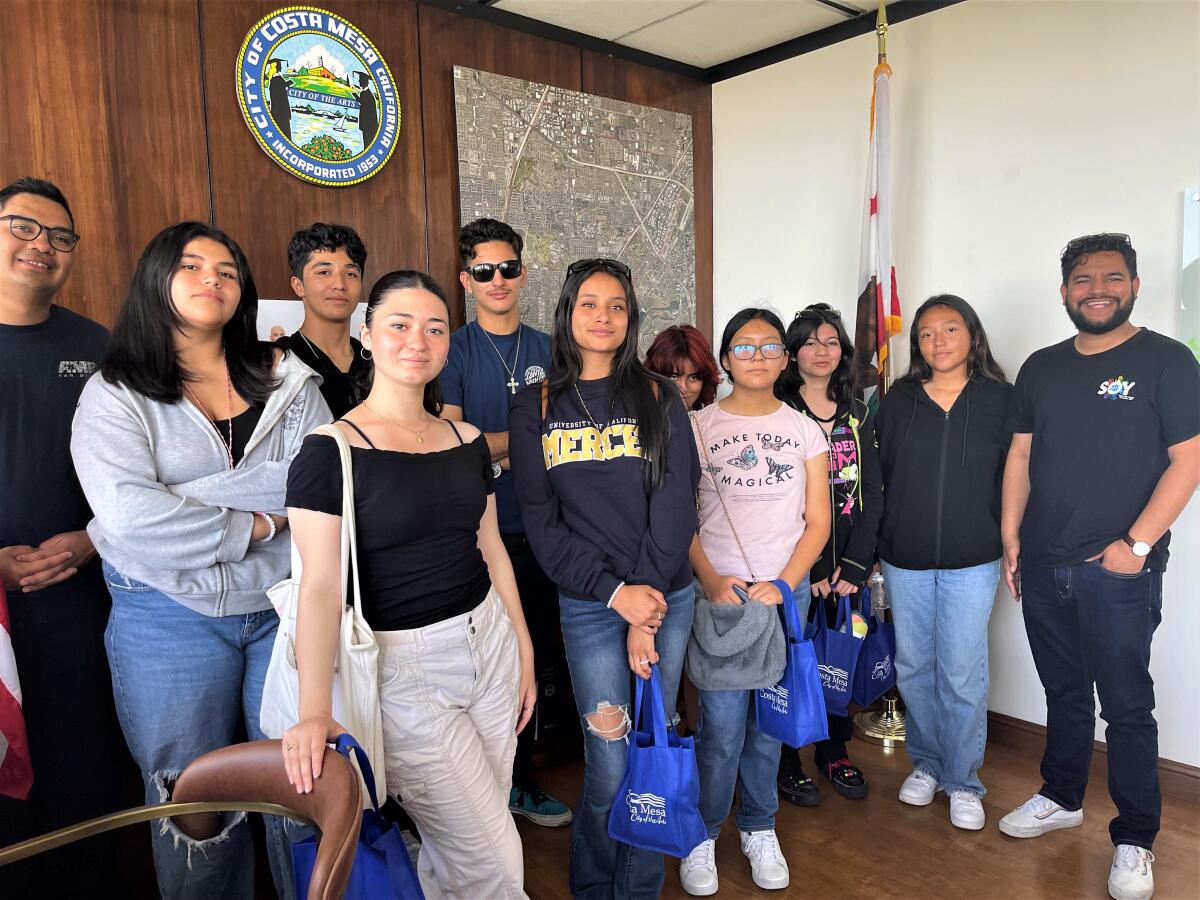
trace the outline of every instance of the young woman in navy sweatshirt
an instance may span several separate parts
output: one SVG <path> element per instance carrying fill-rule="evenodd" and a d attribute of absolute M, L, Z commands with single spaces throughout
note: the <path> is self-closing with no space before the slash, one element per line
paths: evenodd
<path fill-rule="evenodd" d="M 902 803 L 928 805 L 939 789 L 950 795 L 950 819 L 957 827 L 978 831 L 986 822 L 980 799 L 985 790 L 976 773 L 983 760 L 986 731 L 988 623 L 999 577 L 1001 480 L 1010 436 L 1004 423 L 1012 389 L 992 355 L 980 319 L 966 301 L 950 294 L 927 299 L 914 316 L 910 337 L 910 369 L 887 393 L 878 411 L 877 430 L 884 480 L 885 508 L 877 549 L 889 591 L 897 638 L 896 667 L 898 686 L 907 706 L 907 750 L 915 768 L 898 793 Z"/>
<path fill-rule="evenodd" d="M 648 679 L 652 662 L 659 665 L 666 708 L 674 708 L 694 604 L 688 549 L 696 528 L 694 493 L 699 475 L 694 439 L 674 383 L 649 372 L 638 359 L 638 307 L 628 267 L 612 259 L 576 261 L 569 269 L 555 312 L 549 381 L 525 389 L 513 401 L 509 419 L 511 468 L 528 540 L 542 568 L 559 587 L 561 624 L 577 707 L 585 725 L 585 776 L 572 836 L 569 883 L 572 896 L 654 898 L 663 884 L 663 856 L 611 840 L 606 829 L 610 808 L 624 774 L 634 675 Z"/>

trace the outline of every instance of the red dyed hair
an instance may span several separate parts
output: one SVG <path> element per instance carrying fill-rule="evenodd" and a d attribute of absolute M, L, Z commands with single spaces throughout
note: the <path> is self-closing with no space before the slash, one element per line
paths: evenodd
<path fill-rule="evenodd" d="M 699 330 L 690 325 L 682 324 L 669 327 L 658 334 L 647 351 L 646 365 L 651 371 L 670 378 L 689 370 L 694 370 L 704 381 L 698 398 L 693 408 L 699 409 L 713 402 L 721 378 L 714 359 L 710 343 Z"/>

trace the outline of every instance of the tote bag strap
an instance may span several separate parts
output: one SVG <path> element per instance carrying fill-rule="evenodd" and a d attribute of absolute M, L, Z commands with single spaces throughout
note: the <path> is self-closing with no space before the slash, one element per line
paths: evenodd
<path fill-rule="evenodd" d="M 838 612 L 835 624 L 835 630 L 842 631 L 848 627 L 851 616 L 851 603 L 848 595 L 840 598 L 838 605 Z"/>
<path fill-rule="evenodd" d="M 342 602 L 343 608 L 352 603 L 357 614 L 361 617 L 361 581 L 359 570 L 356 537 L 356 525 L 351 447 L 343 432 L 334 424 L 321 426 L 313 431 L 333 438 L 338 447 L 341 462 L 343 494 L 341 545 L 342 574 Z M 347 596 L 346 574 L 352 574 L 352 598 Z"/>
<path fill-rule="evenodd" d="M 649 680 L 649 695 L 651 729 L 656 747 L 668 747 L 668 739 L 665 721 L 664 703 L 658 664 L 651 664 L 651 676 Z M 635 698 L 634 730 L 641 728 L 641 718 L 643 697 L 648 681 L 634 675 L 636 681 Z"/>
<path fill-rule="evenodd" d="M 760 580 L 754 574 L 747 555 L 737 533 L 721 492 L 716 478 L 712 471 L 711 462 L 708 455 L 707 448 L 699 418 L 698 412 L 692 411 L 689 415 L 695 426 L 699 440 L 698 444 L 704 456 L 705 464 L 705 469 L 713 486 L 732 534 L 744 561 L 748 573 L 752 581 L 757 582 Z M 698 519 L 697 527 L 699 528 L 699 495 L 697 491 L 696 499 Z"/>
<path fill-rule="evenodd" d="M 374 810 L 377 814 L 380 810 L 373 771 L 366 753 L 352 736 L 348 733 L 342 733 L 336 740 L 335 745 L 337 752 L 348 758 L 352 751 L 356 759 Z"/>
<path fill-rule="evenodd" d="M 803 632 L 798 613 L 798 609 L 791 586 L 780 578 L 772 582 L 780 592 L 783 599 L 779 609 L 779 614 L 783 623 L 785 634 L 790 641 L 798 641 L 803 639 Z"/>

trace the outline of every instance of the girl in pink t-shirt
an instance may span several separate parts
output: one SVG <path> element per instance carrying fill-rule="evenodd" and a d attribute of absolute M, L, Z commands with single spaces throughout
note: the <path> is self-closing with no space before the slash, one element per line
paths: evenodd
<path fill-rule="evenodd" d="M 752 707 L 753 690 L 771 684 L 768 633 L 780 625 L 774 609 L 783 599 L 773 580 L 784 580 L 803 596 L 808 596 L 808 573 L 829 536 L 831 514 L 828 502 L 826 443 L 818 425 L 774 397 L 774 384 L 788 363 L 782 323 L 770 310 L 745 309 L 735 315 L 724 330 L 718 358 L 733 387 L 731 395 L 692 415 L 702 472 L 698 492 L 699 529 L 689 554 L 698 582 L 696 630 L 702 628 L 702 607 L 709 604 L 711 626 L 702 637 L 697 630 L 689 647 L 689 674 L 700 690 L 701 711 L 697 755 L 701 786 L 701 809 L 709 837 L 680 862 L 680 878 L 686 891 L 700 895 L 716 892 L 715 839 L 731 807 L 736 783 L 741 781 L 741 800 L 735 816 L 742 852 L 749 858 L 755 883 L 766 890 L 787 887 L 790 875 L 773 828 L 778 804 L 775 782 L 782 744 L 756 728 Z M 747 650 L 726 655 L 717 642 L 746 641 Z M 754 622 L 762 622 L 763 639 L 753 641 Z"/>

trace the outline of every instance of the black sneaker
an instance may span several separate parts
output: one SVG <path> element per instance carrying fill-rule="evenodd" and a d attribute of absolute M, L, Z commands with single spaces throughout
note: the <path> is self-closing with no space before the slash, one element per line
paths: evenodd
<path fill-rule="evenodd" d="M 821 804 L 822 796 L 814 780 L 804 774 L 799 758 L 795 756 L 795 751 L 785 746 L 782 753 L 792 755 L 794 762 L 781 763 L 777 777 L 777 786 L 779 794 L 790 803 L 802 807 L 814 807 Z"/>
<path fill-rule="evenodd" d="M 849 799 L 864 799 L 868 793 L 868 786 L 862 771 L 844 758 L 819 767 L 822 774 L 831 781 L 836 791 L 841 795 Z"/>
<path fill-rule="evenodd" d="M 573 818 L 571 810 L 562 802 L 556 798 L 547 794 L 535 782 L 523 787 L 514 785 L 510 792 L 509 807 L 513 814 L 522 816 L 535 824 L 545 827 L 562 827 L 570 824 Z"/>

